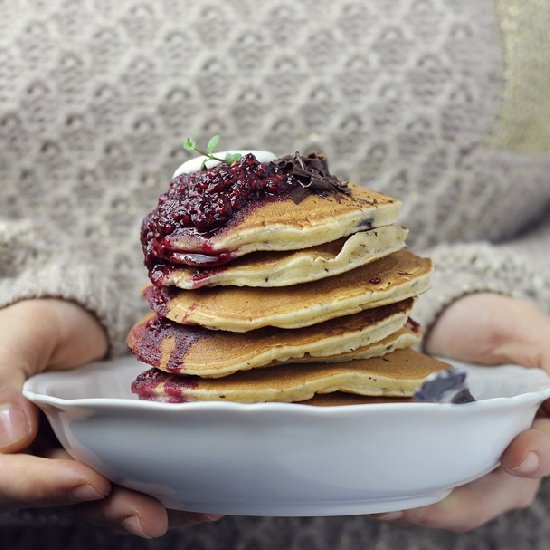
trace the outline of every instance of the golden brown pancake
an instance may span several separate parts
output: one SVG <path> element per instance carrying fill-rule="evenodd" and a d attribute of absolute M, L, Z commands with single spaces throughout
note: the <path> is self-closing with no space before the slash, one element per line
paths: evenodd
<path fill-rule="evenodd" d="M 300 358 L 291 360 L 295 363 L 328 362 L 332 363 L 353 361 L 361 359 L 368 359 L 374 357 L 378 357 L 396 350 L 406 349 L 420 341 L 421 333 L 412 325 L 408 323 L 396 332 L 381 340 L 362 346 L 350 351 L 324 357 L 315 357 L 307 354 Z"/>
<path fill-rule="evenodd" d="M 143 291 L 153 311 L 177 323 L 186 324 L 197 324 L 208 328 L 238 332 L 245 332 L 267 326 L 293 329 L 307 326 L 341 316 L 348 315 L 390 303 L 395 303 L 420 294 L 428 289 L 433 266 L 430 259 L 419 257 L 407 250 L 402 250 L 371 263 L 340 275 L 294 286 L 265 289 L 250 287 L 230 287 L 204 288 L 192 291 L 181 291 L 165 287 L 160 288 L 149 286 Z"/>
<path fill-rule="evenodd" d="M 449 365 L 424 354 L 409 349 L 391 353 L 381 357 L 344 363 L 282 364 L 266 369 L 255 369 L 215 379 L 203 379 L 198 377 L 173 375 L 154 369 L 141 374 L 132 385 L 132 391 L 143 399 L 174 402 L 199 401 L 235 401 L 244 403 L 267 402 L 293 402 L 311 399 L 314 395 L 341 391 L 375 397 L 411 397 L 429 374 L 449 368 Z"/>
<path fill-rule="evenodd" d="M 378 398 L 365 396 L 342 392 L 335 392 L 327 394 L 317 394 L 308 400 L 296 402 L 296 403 L 310 406 L 325 407 L 345 406 L 352 405 L 408 403 L 415 403 L 414 399 L 410 398 L 402 398 L 394 397 Z"/>
<path fill-rule="evenodd" d="M 290 198 L 283 198 L 255 204 L 238 212 L 226 226 L 209 234 L 201 234 L 196 229 L 188 228 L 172 234 L 163 241 L 164 252 L 171 251 L 173 261 L 190 253 L 209 255 L 231 252 L 233 257 L 241 256 L 258 250 L 292 250 L 314 246 L 345 237 L 362 230 L 395 224 L 401 204 L 397 199 L 393 199 L 374 191 L 349 184 L 350 195 L 332 191 L 325 197 L 313 193 L 307 195 L 298 205 Z M 186 261 L 176 261 L 176 263 L 189 263 Z"/>
<path fill-rule="evenodd" d="M 397 251 L 404 247 L 407 230 L 396 225 L 392 225 L 355 233 L 351 236 L 313 247 L 285 252 L 256 252 L 237 259 L 225 265 L 212 268 L 196 268 L 181 266 L 165 269 L 165 273 L 157 282 L 163 285 L 174 285 L 183 289 L 194 289 L 205 286 L 227 285 L 232 286 L 251 286 L 270 287 L 294 285 L 312 281 L 339 274 L 374 261 L 379 258 Z"/>
<path fill-rule="evenodd" d="M 290 330 L 269 327 L 246 333 L 231 333 L 223 331 L 213 331 L 195 326 L 180 325 L 154 315 L 149 315 L 134 326 L 128 337 L 128 344 L 133 353 L 141 360 L 166 372 L 198 375 L 202 377 L 216 377 L 225 376 L 236 371 L 268 366 L 291 360 L 318 361 L 348 361 L 354 358 L 354 350 L 370 356 L 382 354 L 393 346 L 403 346 L 416 342 L 418 334 L 409 329 L 403 329 L 414 302 L 412 298 L 401 302 L 363 311 L 354 315 L 341 317 L 300 329 Z"/>

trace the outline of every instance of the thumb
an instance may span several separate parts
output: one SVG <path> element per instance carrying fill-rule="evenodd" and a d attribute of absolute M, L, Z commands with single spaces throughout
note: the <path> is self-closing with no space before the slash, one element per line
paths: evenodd
<path fill-rule="evenodd" d="M 27 378 L 43 370 L 47 367 L 67 368 L 101 356 L 105 351 L 105 340 L 94 318 L 77 305 L 53 299 L 24 300 L 0 310 L 0 452 L 17 452 L 29 446 L 36 436 L 38 418 L 37 409 L 21 395 L 22 387 Z M 98 334 L 97 344 L 92 346 L 89 342 L 95 342 L 94 334 Z M 86 344 L 80 344 L 83 334 Z"/>
<path fill-rule="evenodd" d="M 32 301 L 15 304 L 0 310 L 0 452 L 14 452 L 22 450 L 30 444 L 36 435 L 37 425 L 37 409 L 23 397 L 21 391 L 24 383 L 29 376 L 39 371 L 46 362 L 53 344 L 47 345 L 53 337 L 53 328 L 51 323 L 43 323 L 37 312 L 33 312 Z"/>
<path fill-rule="evenodd" d="M 21 395 L 21 389 L 26 379 L 25 372 L 29 366 L 15 363 L 11 358 L 0 352 L 0 452 L 15 452 L 23 449 L 30 445 L 36 435 L 37 425 L 37 409 Z"/>
<path fill-rule="evenodd" d="M 550 475 L 550 419 L 546 418 L 537 418 L 530 429 L 522 433 L 512 441 L 508 448 L 504 452 L 501 461 L 502 467 L 506 469 L 510 474 L 523 477 L 540 478 L 545 477 Z M 549 403 L 547 400 L 542 406 L 543 408 L 548 407 Z"/>
<path fill-rule="evenodd" d="M 11 396 L 11 399 L 3 402 L 0 406 L 0 452 L 16 452 L 28 447 L 36 435 L 37 417 L 37 409 L 25 400 L 16 396 Z"/>

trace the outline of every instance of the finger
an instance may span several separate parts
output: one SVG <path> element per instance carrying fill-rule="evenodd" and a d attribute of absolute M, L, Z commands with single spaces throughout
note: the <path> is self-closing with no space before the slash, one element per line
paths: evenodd
<path fill-rule="evenodd" d="M 532 428 L 522 433 L 516 437 L 502 455 L 501 462 L 502 467 L 510 474 L 517 476 L 536 478 L 546 477 L 550 475 L 550 420 L 546 419 L 536 419 L 533 424 Z"/>
<path fill-rule="evenodd" d="M 67 368 L 101 356 L 105 351 L 106 341 L 102 329 L 92 316 L 76 305 L 53 299 L 45 300 L 26 300 L 0 310 L 0 333 L 2 337 L 0 341 L 0 452 L 17 452 L 27 447 L 35 437 L 37 429 L 37 417 L 36 408 L 21 396 L 22 386 L 27 378 L 49 366 L 57 368 Z"/>
<path fill-rule="evenodd" d="M 71 513 L 84 520 L 95 524 L 109 527 L 119 531 L 126 532 L 146 538 L 152 538 L 162 536 L 168 530 L 168 514 L 166 509 L 155 499 L 122 487 L 115 487 L 110 495 L 101 501 L 82 504 L 71 508 Z"/>
<path fill-rule="evenodd" d="M 511 362 L 525 366 L 550 369 L 550 340 L 548 336 L 550 329 L 550 317 L 532 303 L 505 296 L 482 294 L 473 294 L 459 299 L 445 309 L 427 336 L 425 342 L 426 350 L 431 353 L 446 355 L 460 360 L 490 364 L 495 364 Z"/>
<path fill-rule="evenodd" d="M 190 512 L 175 510 L 168 510 L 169 524 L 169 528 L 188 527 L 207 522 L 216 522 L 224 516 L 217 514 L 210 514 Z"/>
<path fill-rule="evenodd" d="M 48 355 L 54 349 L 54 335 L 52 323 L 37 323 L 40 309 L 33 314 L 32 301 L 15 304 L 0 311 L 0 333 L 2 337 L 0 344 L 0 452 L 17 452 L 27 447 L 36 435 L 37 425 L 37 415 L 35 407 L 24 399 L 20 392 L 27 377 L 44 367 Z"/>
<path fill-rule="evenodd" d="M 87 516 L 87 520 L 96 522 L 116 528 L 118 527 L 116 514 L 113 516 L 114 511 L 119 511 L 124 504 L 119 501 L 126 498 L 129 503 L 129 496 L 117 496 L 113 493 L 112 499 L 117 501 L 114 503 L 107 504 L 108 509 L 103 511 L 99 510 L 93 510 L 93 506 L 82 507 L 81 517 Z M 168 510 L 168 522 L 169 528 L 188 527 L 202 523 L 217 521 L 224 516 L 213 514 L 205 514 L 175 510 Z M 68 454 L 64 449 L 57 448 L 48 450 L 46 456 L 52 458 L 69 458 Z M 119 493 L 122 490 L 117 488 L 114 492 Z M 110 514 L 110 518 L 108 522 L 105 516 Z M 140 517 L 140 525 L 144 524 Z M 128 517 L 122 514 L 123 519 Z M 98 503 L 100 509 L 103 505 Z M 141 534 L 134 531 L 133 534 Z M 115 510 L 113 506 L 119 507 Z"/>
<path fill-rule="evenodd" d="M 21 451 L 30 445 L 36 436 L 37 428 L 37 411 L 35 407 L 21 396 L 16 393 L 16 388 L 20 383 L 13 381 L 11 391 L 0 380 L 0 387 L 3 387 L 4 396 L 0 395 L 0 452 L 8 453 Z"/>
<path fill-rule="evenodd" d="M 87 311 L 79 305 L 62 300 L 52 299 L 48 305 L 51 311 L 52 321 L 57 327 L 57 338 L 56 345 L 49 359 L 48 364 L 48 369 L 70 369 L 87 362 L 102 359 L 108 351 L 108 341 L 105 329 L 93 314 Z"/>
<path fill-rule="evenodd" d="M 61 444 L 57 437 L 46 416 L 42 411 L 38 411 L 37 429 L 37 433 L 35 438 L 26 450 L 25 453 L 45 457 L 47 452 L 52 449 L 61 447 Z"/>
<path fill-rule="evenodd" d="M 92 469 L 73 460 L 67 459 L 45 459 L 29 455 L 10 454 L 0 456 L 0 510 L 8 510 L 22 508 L 52 506 L 62 506 L 104 498 L 111 490 L 110 483 Z"/>
<path fill-rule="evenodd" d="M 396 519 L 401 523 L 410 524 L 449 530 L 461 533 L 472 530 L 486 523 L 499 515 L 512 509 L 528 507 L 532 502 L 540 484 L 539 480 L 514 477 L 500 468 L 487 475 L 466 485 L 457 488 L 446 498 L 440 502 L 433 505 L 404 511 L 399 515 L 390 513 L 386 516 L 390 519 Z M 385 519 L 383 514 L 380 518 Z"/>
<path fill-rule="evenodd" d="M 466 361 L 486 363 L 490 355 L 493 344 L 493 333 L 500 324 L 500 316 L 494 314 L 495 306 L 494 302 L 495 297 L 491 295 L 480 294 L 465 296 L 446 307 L 426 336 L 425 347 L 429 353 L 444 355 Z M 468 345 L 463 344 L 468 341 Z"/>
<path fill-rule="evenodd" d="M 0 311 L 0 332 L 2 336 L 0 343 L 0 451 L 11 452 L 22 450 L 33 440 L 36 434 L 37 415 L 35 407 L 26 401 L 21 394 L 21 390 L 30 370 L 30 362 L 37 359 L 31 350 L 36 349 L 37 343 L 32 344 L 28 341 L 32 336 L 32 332 L 27 321 L 23 322 L 23 318 L 15 309 L 15 305 Z"/>
<path fill-rule="evenodd" d="M 59 448 L 49 448 L 51 449 L 44 450 L 41 456 L 45 458 L 54 459 L 63 459 L 72 460 L 70 456 L 65 449 Z"/>
<path fill-rule="evenodd" d="M 79 305 L 58 299 L 36 299 L 19 302 L 0 310 L 0 333 L 2 337 L 0 344 L 0 374 L 4 374 L 4 368 L 9 373 L 23 369 L 25 378 L 42 371 L 46 367 L 57 369 L 67 369 L 103 357 L 107 350 L 107 341 L 104 329 L 94 316 Z"/>

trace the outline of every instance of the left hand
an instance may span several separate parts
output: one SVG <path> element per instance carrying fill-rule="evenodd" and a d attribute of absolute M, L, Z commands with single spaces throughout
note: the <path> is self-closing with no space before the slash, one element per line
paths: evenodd
<path fill-rule="evenodd" d="M 25 300 L 0 309 L 0 511 L 14 511 L 20 509 L 47 508 L 59 515 L 63 515 L 147 538 L 161 536 L 172 526 L 188 526 L 198 523 L 215 520 L 219 517 L 199 513 L 170 511 L 154 498 L 113 484 L 89 467 L 72 458 L 60 448 L 46 422 L 40 422 L 36 407 L 22 397 L 21 388 L 28 377 L 44 370 L 67 370 L 104 356 L 107 349 L 107 340 L 103 329 L 95 317 L 76 304 L 58 299 L 43 298 Z"/>
<path fill-rule="evenodd" d="M 490 364 L 513 363 L 533 368 L 541 368 L 550 371 L 550 316 L 529 302 L 504 296 L 487 294 L 477 294 L 464 297 L 448 307 L 437 321 L 429 335 L 426 344 L 428 352 L 470 362 Z M 534 421 L 531 428 L 514 439 L 502 455 L 500 466 L 483 477 L 453 490 L 447 498 L 433 505 L 403 511 L 377 515 L 378 519 L 395 521 L 406 524 L 445 529 L 457 532 L 467 532 L 510 510 L 530 506 L 538 490 L 541 478 L 550 475 L 550 419 L 541 416 Z M 541 405 L 541 413 L 550 412 L 550 399 Z"/>

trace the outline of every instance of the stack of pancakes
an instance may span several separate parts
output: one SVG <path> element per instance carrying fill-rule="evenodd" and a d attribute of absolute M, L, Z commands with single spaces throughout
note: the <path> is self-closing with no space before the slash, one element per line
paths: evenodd
<path fill-rule="evenodd" d="M 173 402 L 204 400 L 224 400 L 250 403 L 270 401 L 340 404 L 357 402 L 358 396 L 409 398 L 429 374 L 447 368 L 445 364 L 408 348 L 420 338 L 419 326 L 409 317 L 417 295 L 428 289 L 433 263 L 405 249 L 406 230 L 397 224 L 400 202 L 368 189 L 346 183 L 345 191 L 308 192 L 299 202 L 289 196 L 249 204 L 244 211 L 219 230 L 208 233 L 189 232 L 175 233 L 166 245 L 177 262 L 150 269 L 152 284 L 143 290 L 153 312 L 132 327 L 127 343 L 136 356 L 153 367 L 136 378 L 131 389 L 142 399 Z M 196 263 L 213 264 L 222 257 L 231 261 L 211 267 L 196 267 Z M 328 400 L 318 397 L 330 393 Z"/>

